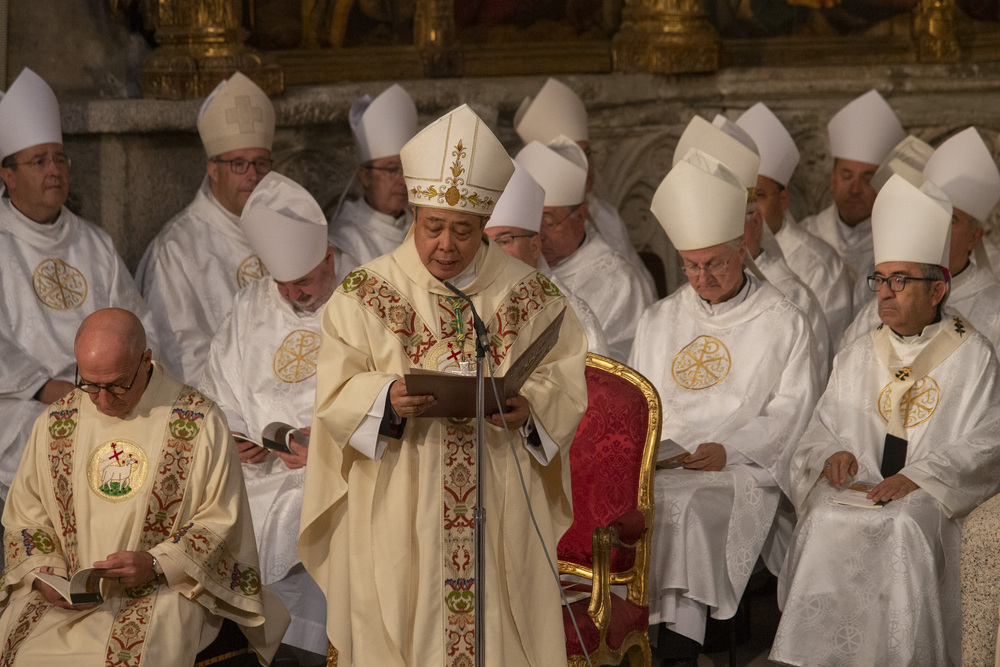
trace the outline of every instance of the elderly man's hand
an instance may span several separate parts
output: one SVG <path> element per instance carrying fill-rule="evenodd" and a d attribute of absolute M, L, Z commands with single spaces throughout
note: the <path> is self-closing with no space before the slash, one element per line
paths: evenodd
<path fill-rule="evenodd" d="M 304 467 L 307 463 L 308 449 L 308 444 L 301 444 L 295 440 L 294 432 L 290 439 L 289 447 L 293 452 L 290 454 L 278 451 L 272 452 L 281 459 L 289 469 L 296 469 Z M 305 435 L 309 435 L 311 431 L 311 426 L 300 429 Z"/>
<path fill-rule="evenodd" d="M 259 463 L 264 461 L 267 457 L 269 452 L 268 450 L 245 439 L 239 433 L 233 433 L 234 439 L 236 444 L 240 459 L 242 463 Z"/>
<path fill-rule="evenodd" d="M 885 479 L 877 485 L 867 494 L 867 498 L 875 502 L 881 502 L 901 499 L 913 491 L 919 488 L 917 484 L 904 475 L 898 473 Z"/>
<path fill-rule="evenodd" d="M 54 588 L 39 579 L 33 580 L 33 587 L 41 593 L 46 600 L 53 605 L 64 609 L 78 611 L 88 609 L 94 607 L 94 604 L 82 604 L 74 605 L 65 600 Z M 48 566 L 39 568 L 40 573 L 50 574 L 54 573 L 53 568 Z"/>
<path fill-rule="evenodd" d="M 156 574 L 153 568 L 153 557 L 149 552 L 122 551 L 109 554 L 104 561 L 94 562 L 93 567 L 97 568 L 95 575 L 105 579 L 113 580 L 125 587 L 130 587 L 146 583 L 156 578 Z"/>
<path fill-rule="evenodd" d="M 683 468 L 690 470 L 713 471 L 719 471 L 723 470 L 726 464 L 727 457 L 725 449 L 720 443 L 702 443 L 696 448 L 695 452 L 689 455 L 683 462 Z"/>
<path fill-rule="evenodd" d="M 438 403 L 432 395 L 411 395 L 407 393 L 405 378 L 401 378 L 394 381 L 389 390 L 389 396 L 390 402 L 397 415 L 402 418 L 411 418 L 418 417 Z"/>
<path fill-rule="evenodd" d="M 857 474 L 858 470 L 858 464 L 855 456 L 851 453 L 847 451 L 838 451 L 832 455 L 824 462 L 823 475 L 827 480 L 830 486 L 837 488 L 843 486 L 847 480 L 848 476 L 853 476 Z"/>
<path fill-rule="evenodd" d="M 507 409 L 503 412 L 503 417 L 498 413 L 485 417 L 485 421 L 495 426 L 502 428 L 505 420 L 508 428 L 513 429 L 518 429 L 526 423 L 530 415 L 530 406 L 526 398 L 519 395 L 505 401 Z"/>

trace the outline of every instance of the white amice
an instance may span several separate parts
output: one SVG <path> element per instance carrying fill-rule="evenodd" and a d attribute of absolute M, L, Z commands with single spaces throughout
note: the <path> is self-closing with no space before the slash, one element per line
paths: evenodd
<path fill-rule="evenodd" d="M 313 313 L 297 313 L 279 293 L 272 278 L 257 279 L 238 294 L 231 309 L 213 339 L 199 389 L 214 399 L 226 416 L 231 429 L 258 439 L 265 425 L 277 420 L 301 429 L 312 424 L 322 307 Z M 305 468 L 289 469 L 279 457 L 270 454 L 262 463 L 242 463 L 261 567 L 262 583 L 273 586 L 294 618 L 282 641 L 319 654 L 326 651 L 325 617 L 326 607 L 322 592 L 301 566 L 297 545 Z"/>
<path fill-rule="evenodd" d="M 154 325 L 165 345 L 161 357 L 170 370 L 189 384 L 198 384 L 213 335 L 230 309 L 237 292 L 252 281 L 267 274 L 267 270 L 254 252 L 239 226 L 239 217 L 226 210 L 213 196 L 207 175 L 193 201 L 165 225 L 144 253 L 136 274 L 136 280 L 153 313 Z"/>
<path fill-rule="evenodd" d="M 801 228 L 791 214 L 786 210 L 781 229 L 774 235 L 789 267 L 814 294 L 823 310 L 833 343 L 840 339 L 853 318 L 851 279 L 844 262 L 830 245 Z"/>
<path fill-rule="evenodd" d="M 654 300 L 654 293 L 642 278 L 638 270 L 619 254 L 612 250 L 602 238 L 588 234 L 582 245 L 570 256 L 551 269 L 551 274 L 563 284 L 574 294 L 586 302 L 597 316 L 606 337 L 610 356 L 615 359 L 623 362 L 628 358 L 639 319 L 643 312 Z"/>
<path fill-rule="evenodd" d="M 1000 368 L 990 342 L 951 311 L 945 311 L 940 322 L 927 326 L 920 335 L 903 338 L 885 330 L 879 332 L 900 364 L 910 365 L 931 340 L 951 328 L 962 339 L 957 348 L 919 379 L 905 396 L 904 425 L 907 444 L 905 464 L 899 472 L 920 488 L 880 508 L 849 507 L 832 503 L 834 491 L 822 477 L 824 462 L 838 450 L 853 452 L 859 465 L 856 480 L 879 482 L 893 374 L 880 360 L 875 336 L 861 336 L 837 355 L 831 379 L 791 460 L 792 497 L 800 517 L 779 579 L 778 600 L 783 613 L 770 658 L 794 665 L 961 665 L 961 615 L 958 579 L 961 517 L 998 491 L 997 466 L 1000 462 Z"/>
<path fill-rule="evenodd" d="M 335 219 L 330 221 L 328 232 L 330 243 L 356 259 L 361 264 L 365 264 L 377 257 L 391 252 L 401 245 L 412 223 L 412 214 L 408 208 L 405 214 L 396 218 L 371 208 L 363 198 L 345 201 Z"/>
<path fill-rule="evenodd" d="M 971 260 L 964 270 L 952 277 L 950 290 L 946 305 L 960 314 L 991 342 L 995 349 L 1000 343 L 1000 282 L 992 271 L 980 268 Z M 877 300 L 873 297 L 861 310 L 840 341 L 839 349 L 843 350 L 856 340 L 874 331 L 881 323 L 878 313 Z"/>
<path fill-rule="evenodd" d="M 46 406 L 32 398 L 49 378 L 73 383 L 75 367 L 73 344 L 77 330 L 85 317 L 101 308 L 116 307 L 131 311 L 141 319 L 148 332 L 147 342 L 156 355 L 159 347 L 151 326 L 150 313 L 108 235 L 102 230 L 63 207 L 55 222 L 47 225 L 37 223 L 21 214 L 6 197 L 0 200 L 0 317 L 4 324 L 0 338 L 9 338 L 9 349 L 17 353 L 0 355 L 0 421 L 5 425 L 0 440 L 0 498 L 5 498 L 35 420 Z"/>
<path fill-rule="evenodd" d="M 657 471 L 654 486 L 656 511 L 650 572 L 650 624 L 666 623 L 668 627 L 701 643 L 704 626 L 685 622 L 694 601 L 706 605 L 714 618 L 732 617 L 770 532 L 782 492 L 788 492 L 787 456 L 807 424 L 820 388 L 818 367 L 821 363 L 808 321 L 800 310 L 771 285 L 746 274 L 745 282 L 737 296 L 711 307 L 688 285 L 650 307 L 640 320 L 629 364 L 655 384 L 662 401 L 663 440 L 670 438 L 692 453 L 703 442 L 721 443 L 727 451 L 727 464 L 721 472 L 703 472 L 680 469 Z"/>

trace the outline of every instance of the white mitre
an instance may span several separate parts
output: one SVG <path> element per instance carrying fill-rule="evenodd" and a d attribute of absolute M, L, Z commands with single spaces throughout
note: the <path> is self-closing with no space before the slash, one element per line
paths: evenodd
<path fill-rule="evenodd" d="M 564 135 L 575 141 L 589 141 L 589 137 L 586 108 L 581 98 L 565 84 L 553 78 L 549 78 L 535 97 L 526 96 L 515 113 L 514 128 L 525 144 L 535 140 L 545 145 L 560 135 Z"/>
<path fill-rule="evenodd" d="M 875 200 L 872 216 L 872 230 L 875 264 L 897 261 L 938 265 L 947 269 L 949 264 L 952 206 L 942 190 L 929 181 L 917 188 L 900 175 L 893 175 L 882 188 Z"/>
<path fill-rule="evenodd" d="M 59 106 L 55 94 L 46 82 L 32 70 L 25 67 L 0 100 L 0 160 L 26 148 L 49 143 L 63 144 Z"/>
<path fill-rule="evenodd" d="M 551 207 L 580 205 L 586 199 L 587 157 L 578 144 L 568 137 L 561 135 L 546 145 L 533 140 L 519 151 L 515 159 L 545 191 L 544 206 Z"/>
<path fill-rule="evenodd" d="M 894 147 L 905 138 L 906 134 L 896 114 L 882 96 L 874 89 L 850 102 L 834 115 L 828 123 L 828 132 L 832 157 L 839 158 L 875 165 L 879 165 Z"/>
<path fill-rule="evenodd" d="M 302 278 L 318 266 L 325 256 L 327 248 L 327 222 L 323 210 L 313 197 L 302 186 L 283 175 L 272 171 L 263 178 L 248 198 L 240 219 L 240 226 L 254 250 L 275 280 L 285 282 Z"/>
<path fill-rule="evenodd" d="M 759 154 L 753 140 L 746 131 L 718 114 L 713 124 L 699 116 L 693 117 L 679 139 L 674 154 L 673 165 L 675 166 L 685 159 L 690 149 L 696 148 L 720 161 L 736 173 L 745 189 L 755 189 L 760 160 Z"/>
<path fill-rule="evenodd" d="M 260 87 L 240 72 L 235 72 L 230 78 L 221 82 L 205 99 L 198 114 L 197 127 L 207 155 L 213 157 L 234 150 L 257 148 L 271 150 L 275 131 L 275 114 L 271 101 Z"/>
<path fill-rule="evenodd" d="M 485 227 L 487 229 L 494 227 L 515 227 L 536 233 L 540 231 L 546 191 L 535 180 L 526 169 L 515 160 L 513 173 L 497 203 Z"/>
<path fill-rule="evenodd" d="M 893 174 L 899 174 L 916 187 L 920 186 L 923 181 L 923 169 L 934 150 L 929 144 L 912 135 L 908 135 L 896 146 L 892 150 L 879 166 L 872 178 L 870 184 L 877 193 Z"/>
<path fill-rule="evenodd" d="M 361 163 L 366 163 L 377 159 L 398 155 L 401 149 L 417 132 L 418 115 L 414 101 L 404 88 L 398 84 L 394 84 L 373 99 L 367 94 L 354 101 L 349 111 L 349 120 Z"/>
<path fill-rule="evenodd" d="M 774 113 L 763 102 L 758 102 L 741 115 L 734 123 L 742 129 L 751 137 L 760 155 L 760 165 L 757 172 L 783 186 L 788 185 L 800 159 L 800 153 L 791 135 Z"/>
<path fill-rule="evenodd" d="M 433 122 L 405 144 L 399 154 L 401 159 L 410 205 L 446 209 L 478 215 L 490 215 L 514 170 L 512 161 L 500 142 L 481 119 L 466 105 L 462 105 Z"/>
<path fill-rule="evenodd" d="M 981 222 L 987 219 L 1000 198 L 1000 173 L 987 147 L 974 127 L 969 127 L 941 144 L 927 162 L 922 177 L 938 186 L 948 197 L 954 207 Z"/>
<path fill-rule="evenodd" d="M 676 249 L 682 251 L 712 247 L 741 237 L 744 231 L 747 190 L 739 176 L 725 164 L 702 150 L 693 147 L 669 172 L 655 192 L 650 207 Z"/>

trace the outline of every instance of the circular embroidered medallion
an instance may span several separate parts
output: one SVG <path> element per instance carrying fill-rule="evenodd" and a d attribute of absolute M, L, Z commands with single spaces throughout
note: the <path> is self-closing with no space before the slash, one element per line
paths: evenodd
<path fill-rule="evenodd" d="M 269 275 L 269 273 L 258 256 L 253 254 L 244 259 L 237 269 L 237 282 L 240 289 L 244 288 L 249 283 L 259 278 Z"/>
<path fill-rule="evenodd" d="M 902 400 L 902 405 L 905 417 L 904 422 L 905 428 L 910 428 L 929 420 L 935 411 L 940 398 L 940 387 L 930 376 L 925 376 L 911 387 L 904 396 Z M 891 407 L 891 382 L 884 387 L 879 396 L 878 403 L 878 409 L 883 419 L 888 423 Z"/>
<path fill-rule="evenodd" d="M 700 390 L 709 388 L 721 382 L 727 375 L 731 367 L 731 358 L 727 348 L 721 341 L 713 337 L 701 335 L 697 337 L 675 356 L 672 363 L 672 373 L 674 381 L 681 387 L 691 390 Z"/>
<path fill-rule="evenodd" d="M 89 484 L 96 495 L 112 502 L 119 502 L 130 498 L 140 490 L 147 476 L 149 466 L 146 452 L 135 442 L 125 439 L 115 439 L 107 442 L 99 446 L 90 457 L 87 470 Z"/>
<path fill-rule="evenodd" d="M 283 340 L 273 359 L 273 371 L 276 378 L 285 383 L 297 383 L 316 375 L 317 356 L 321 338 L 319 334 L 304 330 L 295 330 Z"/>
<path fill-rule="evenodd" d="M 57 258 L 50 258 L 43 261 L 33 270 L 33 288 L 37 297 L 45 306 L 57 310 L 73 310 L 83 304 L 86 299 L 88 291 L 87 282 L 81 272 Z"/>
<path fill-rule="evenodd" d="M 421 368 L 428 370 L 434 370 L 444 372 L 458 373 L 461 369 L 459 362 L 462 358 L 462 349 L 454 337 L 438 342 L 428 350 L 421 360 Z M 470 367 L 473 373 L 475 372 L 475 342 L 471 336 L 467 336 L 465 341 L 464 350 L 465 359 L 471 362 Z"/>

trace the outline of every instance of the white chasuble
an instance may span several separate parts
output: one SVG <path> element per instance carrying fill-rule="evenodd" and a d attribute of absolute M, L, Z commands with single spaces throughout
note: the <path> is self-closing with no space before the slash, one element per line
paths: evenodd
<path fill-rule="evenodd" d="M 280 294 L 272 278 L 260 278 L 238 293 L 232 309 L 214 336 L 199 389 L 215 400 L 226 416 L 231 429 L 258 439 L 266 425 L 277 420 L 301 429 L 312 425 L 322 308 L 313 313 L 296 312 Z M 293 618 L 283 642 L 321 654 L 326 654 L 325 603 L 321 592 L 301 566 L 297 546 L 305 468 L 290 470 L 278 456 L 269 455 L 262 463 L 242 463 L 264 585 L 274 585 Z"/>
<path fill-rule="evenodd" d="M 850 323 L 853 315 L 851 276 L 842 259 L 830 245 L 801 228 L 795 221 L 790 212 L 786 211 L 782 226 L 775 236 L 788 266 L 814 294 L 823 310 L 834 348 Z"/>
<path fill-rule="evenodd" d="M 611 249 L 601 237 L 588 235 L 581 246 L 571 255 L 551 269 L 551 274 L 563 283 L 577 296 L 586 302 L 597 316 L 606 337 L 610 355 L 614 359 L 624 362 L 628 357 L 635 334 L 637 322 L 645 309 L 654 301 L 654 293 L 642 278 L 638 270 L 620 255 Z"/>
<path fill-rule="evenodd" d="M 903 397 L 906 460 L 900 472 L 921 488 L 880 508 L 859 508 L 833 504 L 834 491 L 821 477 L 825 459 L 840 450 L 852 452 L 858 460 L 857 480 L 878 482 L 885 436 L 892 409 L 890 389 L 895 377 L 880 361 L 873 336 L 862 336 L 837 355 L 829 384 L 791 460 L 793 496 L 800 517 L 779 581 L 778 600 L 784 611 L 770 658 L 795 665 L 960 665 L 961 619 L 958 579 L 961 518 L 1000 489 L 1000 368 L 990 343 L 953 312 L 945 312 L 940 323 L 928 326 L 920 336 L 901 338 L 887 331 L 894 357 L 907 365 L 947 327 L 964 339 L 951 354 L 919 379 Z"/>
<path fill-rule="evenodd" d="M 352 272 L 328 302 L 323 319 L 315 413 L 303 505 L 299 554 L 328 600 L 327 631 L 343 665 L 472 665 L 474 624 L 473 509 L 481 497 L 486 509 L 486 664 L 547 666 L 566 664 L 565 642 L 558 591 L 529 519 L 514 460 L 520 463 L 536 517 L 550 555 L 572 520 L 568 450 L 586 403 L 584 372 L 587 342 L 575 315 L 567 310 L 558 342 L 520 390 L 530 404 L 532 417 L 559 447 L 547 465 L 541 464 L 519 432 L 512 432 L 513 452 L 502 429 L 486 424 L 484 489 L 475 488 L 475 419 L 411 418 L 405 422 L 401 439 L 390 438 L 382 456 L 371 459 L 348 444 L 385 386 L 414 368 L 451 368 L 462 354 L 473 354 L 471 310 L 423 267 L 411 236 L 394 252 Z M 490 358 L 497 374 L 502 376 L 567 303 L 546 276 L 513 259 L 485 238 L 475 259 L 475 276 L 465 288 L 486 323 L 491 343 Z"/>
<path fill-rule="evenodd" d="M 588 352 L 605 356 L 609 356 L 609 350 L 606 336 L 596 315 L 587 302 L 578 297 L 559 279 L 553 275 L 551 269 L 546 262 L 543 256 L 539 254 L 537 262 L 537 269 L 549 277 L 563 295 L 577 316 L 583 328 L 588 340 Z"/>
<path fill-rule="evenodd" d="M 635 268 L 655 300 L 656 290 L 655 283 L 651 274 L 645 266 L 630 238 L 628 230 L 617 209 L 611 203 L 603 200 L 592 192 L 587 195 L 588 215 L 586 226 L 588 232 L 595 231 L 613 250 L 624 258 L 628 264 Z"/>
<path fill-rule="evenodd" d="M 964 270 L 952 277 L 950 290 L 945 307 L 960 314 L 992 343 L 995 350 L 1000 342 L 1000 282 L 992 271 L 980 269 L 971 260 Z M 840 349 L 844 349 L 859 338 L 869 335 L 881 324 L 877 307 L 877 300 L 869 289 L 872 297 L 860 311 L 840 341 Z"/>
<path fill-rule="evenodd" d="M 6 197 L 0 200 L 0 321 L 0 336 L 9 338 L 10 352 L 0 355 L 0 420 L 4 426 L 0 435 L 0 497 L 5 497 L 34 422 L 46 407 L 32 398 L 49 378 L 73 383 L 75 366 L 73 344 L 78 327 L 88 315 L 102 308 L 117 307 L 131 311 L 141 319 L 149 334 L 146 341 L 156 354 L 159 350 L 155 333 L 151 331 L 151 316 L 128 271 L 106 233 L 63 207 L 56 221 L 48 225 L 38 224 L 20 213 Z"/>
<path fill-rule="evenodd" d="M 650 576 L 650 623 L 676 623 L 674 612 L 680 596 L 708 605 L 714 618 L 732 617 L 771 528 L 782 491 L 787 492 L 787 454 L 804 429 L 819 391 L 819 360 L 808 321 L 800 310 L 773 287 L 751 276 L 738 297 L 746 300 L 713 315 L 689 284 L 649 308 L 640 321 L 629 364 L 652 381 L 660 394 L 663 410 L 663 439 L 672 439 L 691 453 L 703 442 L 721 443 L 727 450 L 727 467 L 718 473 L 678 469 L 656 471 L 654 489 L 656 511 Z"/>
<path fill-rule="evenodd" d="M 329 242 L 352 257 L 360 264 L 364 264 L 379 256 L 392 252 L 403 242 L 412 223 L 412 214 L 408 206 L 405 215 L 395 218 L 371 208 L 364 198 L 345 201 L 335 219 L 330 221 L 328 229 Z"/>
<path fill-rule="evenodd" d="M 219 616 L 234 620 L 247 635 L 254 650 L 270 659 L 287 619 L 281 607 L 265 604 L 238 459 L 221 412 L 200 393 L 175 381 L 163 368 L 155 364 L 147 388 L 132 412 L 121 419 L 100 414 L 88 396 L 77 390 L 47 408 L 38 420 L 8 497 L 3 518 L 6 563 L 0 631 L 4 647 L 3 664 L 45 667 L 69 662 L 82 666 L 189 665 L 219 626 Z M 104 603 L 86 610 L 66 610 L 49 604 L 32 586 L 35 572 L 44 566 L 65 577 L 121 550 L 151 552 L 163 568 L 166 580 L 128 588 L 106 579 L 102 586 Z M 264 608 L 278 626 L 267 631 L 279 634 L 265 640 Z"/>
<path fill-rule="evenodd" d="M 211 193 L 210 182 L 207 175 L 193 201 L 165 225 L 144 253 L 136 274 L 140 290 L 152 309 L 154 322 L 164 347 L 163 362 L 174 373 L 190 384 L 196 385 L 202 374 L 212 337 L 231 307 L 236 293 L 252 281 L 269 273 L 239 228 L 239 217 L 224 209 Z"/>
<path fill-rule="evenodd" d="M 870 217 L 854 227 L 849 227 L 842 222 L 835 204 L 831 204 L 829 207 L 814 215 L 803 219 L 799 223 L 800 227 L 807 232 L 819 238 L 833 248 L 851 271 L 851 285 L 853 290 L 858 280 L 863 280 L 871 273 L 874 266 L 874 249 L 872 241 L 871 222 Z M 853 303 L 855 313 L 863 304 Z"/>

